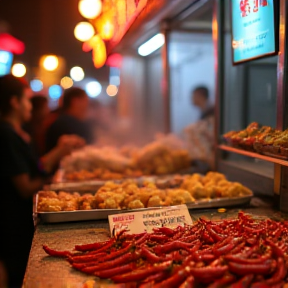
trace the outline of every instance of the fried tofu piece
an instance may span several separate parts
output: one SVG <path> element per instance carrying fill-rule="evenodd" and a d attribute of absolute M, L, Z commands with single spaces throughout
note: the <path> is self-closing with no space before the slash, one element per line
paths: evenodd
<path fill-rule="evenodd" d="M 136 199 L 132 201 L 128 204 L 128 209 L 134 209 L 145 208 L 144 204 L 138 199 Z"/>

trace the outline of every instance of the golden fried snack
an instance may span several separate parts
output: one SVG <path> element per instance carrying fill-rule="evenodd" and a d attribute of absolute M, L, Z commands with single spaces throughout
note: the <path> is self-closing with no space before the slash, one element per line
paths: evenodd
<path fill-rule="evenodd" d="M 223 174 L 216 172 L 208 172 L 202 179 L 202 183 L 205 184 L 211 182 L 217 183 L 222 180 L 225 180 L 226 178 Z"/>
<path fill-rule="evenodd" d="M 58 198 L 58 196 L 56 192 L 54 191 L 39 191 L 38 193 L 38 197 L 41 198 L 41 197 L 44 198 Z"/>
<path fill-rule="evenodd" d="M 128 204 L 128 209 L 134 209 L 145 208 L 144 204 L 138 199 L 136 199 L 132 201 Z"/>
<path fill-rule="evenodd" d="M 67 192 L 61 191 L 58 193 L 58 199 L 65 201 L 69 201 L 73 199 L 75 199 L 75 195 Z"/>
<path fill-rule="evenodd" d="M 63 200 L 62 212 L 63 211 L 73 211 L 78 210 L 78 203 L 77 199 L 73 198 L 75 199 L 67 200 Z"/>
<path fill-rule="evenodd" d="M 78 198 L 78 209 L 81 210 L 89 210 L 97 208 L 93 206 L 97 206 L 95 204 L 95 197 L 91 194 L 85 194 Z"/>
<path fill-rule="evenodd" d="M 178 205 L 188 203 L 195 202 L 195 200 L 188 191 L 181 189 L 170 189 L 168 190 L 167 191 L 167 196 L 170 197 L 171 201 L 171 204 L 169 205 Z"/>
<path fill-rule="evenodd" d="M 152 207 L 148 205 L 150 204 L 149 203 L 150 199 L 154 196 L 151 193 L 151 192 L 146 189 L 141 188 L 138 194 L 137 193 L 137 198 L 143 203 L 144 207 Z M 160 198 L 159 195 L 158 197 Z"/>
<path fill-rule="evenodd" d="M 163 205 L 164 203 L 161 198 L 157 195 L 153 195 L 155 196 L 150 197 L 147 203 L 147 206 L 145 207 L 158 207 Z"/>
<path fill-rule="evenodd" d="M 97 208 L 104 209 L 120 209 L 124 200 L 127 194 L 123 193 L 122 194 L 113 192 L 105 191 L 107 192 L 100 193 L 96 193 L 95 198 L 95 205 Z"/>
<path fill-rule="evenodd" d="M 39 200 L 38 204 L 37 209 L 39 212 L 55 212 L 62 211 L 62 209 L 64 205 L 63 201 L 60 200 L 56 198 L 45 198 L 41 197 Z"/>

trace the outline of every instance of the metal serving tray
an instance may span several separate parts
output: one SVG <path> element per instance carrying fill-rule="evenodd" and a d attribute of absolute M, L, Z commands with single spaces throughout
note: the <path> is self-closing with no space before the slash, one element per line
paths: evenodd
<path fill-rule="evenodd" d="M 140 177 L 134 178 L 113 179 L 101 180 L 93 179 L 95 180 L 88 180 L 68 181 L 64 179 L 64 175 L 63 170 L 59 169 L 54 176 L 53 183 L 44 187 L 44 190 L 49 191 L 56 191 L 54 192 L 60 191 L 73 192 L 86 193 L 91 192 L 89 193 L 94 193 L 102 186 L 108 181 L 112 181 L 116 183 L 121 183 L 128 180 L 132 180 L 141 186 L 144 181 L 149 181 L 154 182 L 158 180 L 168 181 L 168 180 L 173 178 L 177 174 L 183 175 L 188 174 L 192 174 L 196 172 L 194 166 L 186 169 L 181 170 L 174 174 L 162 175 L 145 175 Z"/>
<path fill-rule="evenodd" d="M 110 209 L 104 209 L 82 210 L 71 211 L 49 212 L 38 212 L 37 210 L 38 198 L 36 194 L 34 213 L 34 216 L 37 216 L 42 222 L 47 223 L 51 223 L 68 222 L 79 221 L 96 220 L 107 219 L 109 215 L 126 212 L 141 211 L 155 209 L 155 207 L 130 210 Z M 189 210 L 203 208 L 221 208 L 240 205 L 248 204 L 253 196 L 252 194 L 248 196 L 228 198 L 220 198 L 208 200 L 203 200 L 192 203 L 188 203 L 186 204 Z"/>
<path fill-rule="evenodd" d="M 94 193 L 100 188 L 108 181 L 112 181 L 115 183 L 121 183 L 128 180 L 132 180 L 136 182 L 138 185 L 143 185 L 141 184 L 145 181 L 156 181 L 157 177 L 158 176 L 142 176 L 144 177 L 134 178 L 124 178 L 120 180 L 90 180 L 75 182 L 69 182 L 55 183 L 48 185 L 44 186 L 44 190 L 49 191 L 53 191 L 57 192 L 60 191 L 71 192 L 86 193 L 91 192 L 89 193 Z"/>

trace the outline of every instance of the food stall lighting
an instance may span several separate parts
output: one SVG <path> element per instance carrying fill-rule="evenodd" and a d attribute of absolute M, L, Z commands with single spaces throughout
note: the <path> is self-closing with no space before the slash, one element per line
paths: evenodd
<path fill-rule="evenodd" d="M 43 83 L 42 81 L 38 79 L 33 79 L 35 80 L 31 80 L 30 85 L 30 86 L 32 90 L 32 91 L 37 92 L 41 91 L 43 88 Z"/>
<path fill-rule="evenodd" d="M 62 93 L 62 90 L 60 86 L 58 85 L 53 85 L 49 87 L 48 92 L 50 98 L 54 100 L 56 100 L 60 98 Z"/>
<path fill-rule="evenodd" d="M 46 56 L 43 62 L 43 67 L 48 71 L 53 71 L 57 69 L 59 64 L 59 61 L 57 56 L 53 55 L 49 55 L 47 56 Z"/>
<path fill-rule="evenodd" d="M 100 95 L 101 91 L 102 91 L 102 87 L 100 83 L 97 81 L 91 81 L 86 84 L 85 90 L 87 94 L 89 97 L 94 98 Z"/>
<path fill-rule="evenodd" d="M 113 85 L 108 85 L 107 89 L 106 90 L 107 95 L 113 97 L 114 95 L 115 97 L 118 92 L 118 90 L 117 86 Z"/>
<path fill-rule="evenodd" d="M 109 79 L 109 84 L 117 86 L 121 85 L 120 84 L 120 77 L 118 76 L 110 76 Z"/>
<path fill-rule="evenodd" d="M 73 86 L 73 81 L 70 77 L 66 76 L 62 78 L 60 82 L 60 86 L 61 85 L 63 89 L 67 89 Z"/>
<path fill-rule="evenodd" d="M 17 63 L 12 66 L 12 71 L 11 69 L 12 75 L 14 75 L 16 77 L 23 77 L 26 73 L 26 68 L 24 64 L 21 63 Z"/>
<path fill-rule="evenodd" d="M 95 32 L 94 27 L 88 22 L 81 22 L 77 24 L 74 30 L 74 34 L 77 40 L 78 38 L 78 40 L 83 42 L 87 41 L 92 38 Z"/>
<path fill-rule="evenodd" d="M 70 71 L 70 74 L 71 78 L 75 81 L 80 81 L 84 79 L 85 74 L 82 68 L 78 66 L 73 67 Z"/>
<path fill-rule="evenodd" d="M 92 58 L 94 65 L 96 68 L 100 68 L 105 65 L 105 63 L 107 59 L 106 47 L 104 42 L 100 36 L 99 35 L 95 35 L 91 40 L 92 40 L 90 46 L 91 44 L 92 50 Z"/>
<path fill-rule="evenodd" d="M 159 33 L 140 46 L 138 49 L 138 54 L 142 56 L 146 56 L 152 53 L 164 45 L 165 41 L 164 35 L 160 33 Z"/>
<path fill-rule="evenodd" d="M 102 1 L 100 0 L 80 0 L 78 6 L 79 11 L 82 16 L 88 19 L 93 19 L 100 15 L 100 14 L 102 10 Z"/>
<path fill-rule="evenodd" d="M 109 40 L 113 37 L 114 33 L 114 26 L 110 21 L 106 21 L 99 32 L 99 34 L 103 40 Z"/>

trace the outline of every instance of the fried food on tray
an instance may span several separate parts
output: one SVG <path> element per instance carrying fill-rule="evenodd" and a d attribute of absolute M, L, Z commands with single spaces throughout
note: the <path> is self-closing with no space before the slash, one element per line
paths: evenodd
<path fill-rule="evenodd" d="M 183 181 L 179 181 L 179 175 L 175 176 L 179 184 L 178 187 L 158 188 L 157 183 L 149 182 L 144 182 L 141 188 L 136 183 L 131 180 L 127 180 L 120 184 L 108 180 L 94 195 L 90 194 L 85 194 L 81 196 L 77 193 L 58 192 L 58 196 L 54 191 L 39 192 L 38 197 L 38 206 L 37 208 L 39 212 L 71 211 L 78 210 L 103 209 L 135 209 L 151 207 L 169 206 L 192 203 L 198 200 L 207 200 L 224 197 L 238 197 L 252 195 L 251 191 L 238 182 L 229 182 L 222 173 L 210 172 L 204 176 L 199 174 L 181 176 Z"/>
<path fill-rule="evenodd" d="M 253 122 L 245 129 L 237 132 L 231 131 L 223 135 L 223 138 L 230 144 L 235 147 L 257 152 L 260 153 L 267 153 L 274 154 L 276 157 L 281 155 L 287 157 L 288 155 L 288 130 L 282 131 L 274 129 L 268 126 L 264 126 L 260 127 L 259 123 Z"/>
<path fill-rule="evenodd" d="M 48 198 L 58 198 L 58 196 L 56 192 L 54 191 L 39 191 L 38 193 L 39 197 Z"/>
<path fill-rule="evenodd" d="M 78 209 L 81 210 L 90 210 L 96 208 L 94 207 L 95 197 L 91 194 L 88 193 L 83 195 L 78 198 Z"/>
<path fill-rule="evenodd" d="M 49 198 L 39 197 L 39 199 L 37 209 L 38 211 L 47 212 L 55 212 L 62 211 L 62 210 L 64 206 L 64 202 L 57 198 Z"/>
<path fill-rule="evenodd" d="M 167 146 L 162 143 L 154 142 L 148 145 L 147 145 L 140 151 L 136 157 L 135 161 L 140 170 L 146 175 L 150 175 L 154 174 L 159 175 L 175 173 L 175 172 L 189 167 L 190 165 L 190 157 L 188 151 L 183 149 L 173 149 Z"/>
<path fill-rule="evenodd" d="M 198 200 L 201 199 L 211 199 L 221 197 L 239 197 L 252 194 L 252 191 L 245 187 L 241 184 L 236 182 L 229 182 L 223 174 L 216 172 L 208 172 L 205 177 L 199 174 L 195 174 L 191 176 L 187 176 L 180 187 L 190 192 L 191 196 Z"/>
<path fill-rule="evenodd" d="M 104 147 L 100 148 L 88 146 L 79 151 L 73 153 L 62 160 L 61 167 L 64 173 L 64 179 L 72 181 L 79 180 L 89 180 L 93 179 L 108 180 L 134 178 L 140 177 L 144 175 L 161 175 L 174 173 L 189 167 L 191 162 L 189 152 L 185 149 L 181 140 L 174 136 L 168 136 L 148 144 L 142 148 L 138 148 L 126 146 L 119 149 L 108 147 Z"/>

